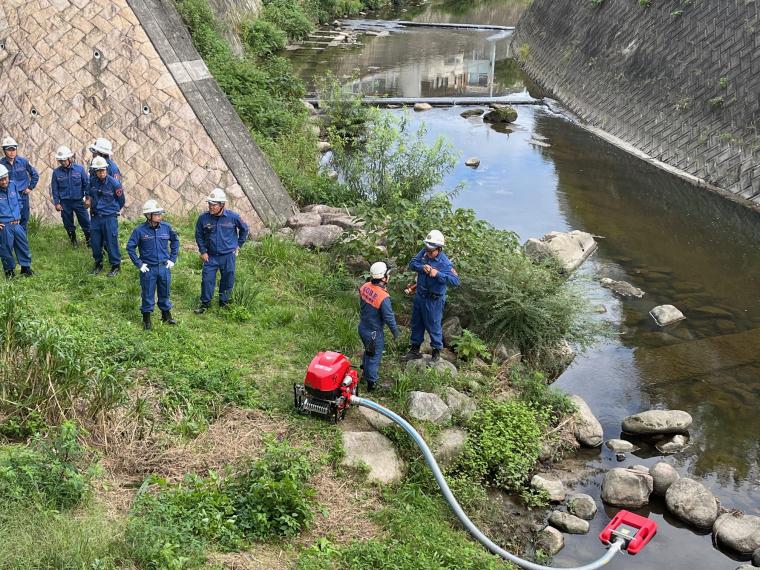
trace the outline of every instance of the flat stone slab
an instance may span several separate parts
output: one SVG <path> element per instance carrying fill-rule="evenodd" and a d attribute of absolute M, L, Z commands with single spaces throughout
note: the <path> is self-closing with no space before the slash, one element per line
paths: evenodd
<path fill-rule="evenodd" d="M 685 319 L 685 317 L 681 311 L 672 305 L 662 305 L 654 308 L 649 312 L 650 315 L 658 326 L 665 327 Z"/>
<path fill-rule="evenodd" d="M 344 432 L 342 436 L 345 454 L 342 464 L 347 466 L 358 467 L 366 464 L 369 468 L 368 479 L 385 483 L 392 483 L 400 480 L 403 475 L 403 464 L 390 440 L 378 432 Z"/>
<path fill-rule="evenodd" d="M 451 419 L 451 412 L 448 407 L 440 397 L 436 394 L 418 391 L 411 391 L 408 396 L 407 404 L 410 417 L 418 420 L 429 421 L 436 423 L 445 423 Z"/>
<path fill-rule="evenodd" d="M 619 453 L 629 453 L 634 451 L 638 449 L 635 445 L 628 441 L 620 439 L 611 439 L 606 442 L 606 446 L 614 452 Z"/>
<path fill-rule="evenodd" d="M 359 405 L 359 412 L 373 428 L 380 430 L 395 424 L 392 420 L 381 414 L 373 410 Z"/>
<path fill-rule="evenodd" d="M 552 232 L 545 234 L 541 239 L 529 238 L 523 246 L 525 253 L 530 257 L 538 260 L 549 257 L 557 259 L 565 272 L 571 272 L 578 268 L 597 248 L 596 242 L 591 234 L 577 230 L 569 232 Z"/>
<path fill-rule="evenodd" d="M 649 410 L 625 418 L 622 423 L 622 431 L 627 433 L 639 435 L 651 435 L 662 434 L 685 433 L 692 424 L 692 419 L 691 415 L 684 411 L 678 410 Z"/>

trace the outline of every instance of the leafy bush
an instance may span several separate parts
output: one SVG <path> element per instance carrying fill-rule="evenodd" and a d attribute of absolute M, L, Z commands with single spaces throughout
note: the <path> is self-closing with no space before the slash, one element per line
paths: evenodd
<path fill-rule="evenodd" d="M 439 136 L 431 147 L 424 140 L 425 126 L 421 124 L 416 132 L 412 132 L 406 115 L 399 118 L 386 113 L 381 113 L 376 109 L 370 109 L 367 139 L 359 151 L 353 145 L 351 140 L 340 136 L 335 132 L 331 139 L 333 146 L 333 164 L 346 185 L 357 198 L 373 206 L 392 204 L 402 200 L 416 201 L 428 195 L 443 179 L 456 163 L 456 156 L 444 138 Z"/>
<path fill-rule="evenodd" d="M 0 495 L 6 503 L 17 503 L 28 506 L 37 505 L 45 508 L 68 509 L 78 505 L 89 492 L 89 482 L 95 472 L 89 466 L 89 462 L 85 453 L 78 441 L 79 432 L 75 424 L 65 421 L 59 429 L 55 430 L 48 439 L 37 437 L 29 448 L 9 447 L 3 450 L 0 456 Z"/>
<path fill-rule="evenodd" d="M 329 135 L 332 140 L 338 140 L 349 150 L 353 151 L 356 145 L 364 141 L 367 133 L 368 124 L 373 115 L 372 109 L 364 104 L 362 95 L 349 92 L 329 72 L 325 77 L 320 79 L 317 84 L 317 91 L 320 109 L 325 115 Z"/>
<path fill-rule="evenodd" d="M 511 375 L 511 383 L 518 391 L 520 399 L 529 405 L 546 419 L 549 424 L 554 424 L 564 417 L 575 412 L 575 407 L 567 394 L 550 386 L 544 374 L 536 371 L 522 368 L 514 368 Z"/>
<path fill-rule="evenodd" d="M 542 440 L 542 424 L 541 419 L 531 406 L 521 401 L 485 401 L 470 423 L 470 434 L 455 471 L 486 483 L 495 485 L 508 490 L 517 490 L 521 488 L 538 458 Z"/>
<path fill-rule="evenodd" d="M 461 335 L 453 339 L 452 344 L 458 356 L 466 361 L 477 357 L 487 357 L 489 353 L 487 345 L 479 338 L 475 334 L 468 330 L 463 330 Z"/>
<path fill-rule="evenodd" d="M 242 35 L 242 40 L 251 53 L 259 57 L 264 57 L 269 56 L 283 49 L 287 42 L 287 35 L 274 24 L 261 18 L 254 21 L 248 21 L 243 24 Z"/>
<path fill-rule="evenodd" d="M 306 482 L 313 472 L 313 466 L 301 452 L 283 444 L 270 443 L 262 459 L 251 462 L 243 471 L 233 478 L 226 491 L 233 499 L 237 527 L 248 537 L 264 539 L 274 536 L 293 536 L 308 526 L 312 519 L 311 500 L 314 495 L 313 489 L 304 487 Z"/>
<path fill-rule="evenodd" d="M 296 0 L 264 0 L 264 6 L 260 16 L 261 18 L 270 22 L 286 33 L 288 38 L 292 40 L 298 40 L 305 39 L 314 30 L 314 25 L 305 12 L 301 4 Z"/>
<path fill-rule="evenodd" d="M 90 357 L 87 340 L 74 329 L 40 318 L 32 312 L 21 293 L 10 287 L 0 288 L 0 383 L 2 394 L 0 401 L 0 433 L 10 437 L 24 438 L 34 433 L 45 423 L 53 425 L 83 416 L 90 417 L 119 403 L 123 397 L 127 382 L 120 367 Z"/>
<path fill-rule="evenodd" d="M 312 519 L 312 498 L 315 492 L 305 484 L 313 471 L 311 464 L 301 451 L 289 447 L 287 443 L 270 442 L 262 458 L 251 462 L 238 472 L 224 480 L 212 472 L 206 479 L 190 474 L 177 486 L 160 479 L 149 479 L 147 483 L 156 485 L 158 492 L 141 491 L 136 500 L 127 525 L 126 540 L 135 561 L 148 568 L 183 568 L 198 565 L 204 560 L 203 550 L 211 543 L 221 550 L 238 550 L 254 539 L 265 539 L 277 536 L 293 536 L 306 527 Z"/>

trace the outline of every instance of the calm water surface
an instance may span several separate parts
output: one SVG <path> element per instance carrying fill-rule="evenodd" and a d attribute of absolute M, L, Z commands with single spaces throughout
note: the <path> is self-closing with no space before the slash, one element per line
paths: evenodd
<path fill-rule="evenodd" d="M 448 189 L 463 181 L 466 187 L 456 198 L 456 205 L 472 208 L 494 225 L 516 231 L 522 240 L 554 230 L 580 229 L 599 236 L 599 250 L 572 278 L 593 302 L 607 307 L 603 317 L 617 323 L 619 337 L 589 351 L 561 376 L 555 385 L 584 397 L 603 424 L 606 439 L 620 436 L 620 422 L 626 415 L 650 408 L 684 409 L 695 417 L 688 450 L 665 458 L 684 476 L 695 478 L 710 488 L 724 505 L 760 515 L 760 314 L 760 215 L 717 196 L 692 187 L 629 156 L 542 107 L 520 106 L 518 121 L 500 133 L 476 118 L 460 118 L 461 108 L 438 109 L 410 116 L 413 122 L 425 121 L 429 137 L 446 136 L 460 156 L 459 164 L 443 184 Z M 307 81 L 329 69 L 357 90 L 367 93 L 412 96 L 451 95 L 483 95 L 483 88 L 499 96 L 526 92 L 527 82 L 508 58 L 508 38 L 493 38 L 493 33 L 456 31 L 392 29 L 388 37 L 363 36 L 364 47 L 293 55 Z M 734 569 L 738 564 L 712 547 L 710 535 L 698 535 L 663 513 L 663 504 L 655 502 L 645 512 L 660 524 L 658 536 L 645 552 L 636 557 L 621 556 L 611 567 L 625 569 Z M 475 11 L 452 13 L 453 2 L 434 2 L 416 14 L 401 17 L 438 21 L 514 24 L 524 3 L 482 2 Z M 604 515 L 595 517 L 589 536 L 566 535 L 566 547 L 554 560 L 560 567 L 585 562 L 600 552 L 595 536 L 608 520 Z M 663 458 L 655 449 L 644 449 L 619 464 L 607 449 L 583 452 L 590 468 L 601 469 L 637 464 L 651 465 Z M 670 302 L 683 311 L 688 319 L 670 329 L 658 329 L 647 314 L 651 307 Z M 605 276 L 628 281 L 647 292 L 642 300 L 619 300 L 597 284 Z M 599 498 L 602 475 L 591 475 L 575 487 Z M 482 162 L 478 169 L 465 168 L 463 159 L 476 155 Z M 355 25 L 379 29 L 377 22 Z M 502 14 L 499 6 L 513 6 Z M 535 140 L 552 146 L 537 146 Z"/>

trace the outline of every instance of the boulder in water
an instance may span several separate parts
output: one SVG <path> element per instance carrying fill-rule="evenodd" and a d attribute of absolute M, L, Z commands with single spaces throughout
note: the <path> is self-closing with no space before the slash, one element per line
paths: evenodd
<path fill-rule="evenodd" d="M 647 504 L 653 488 L 653 480 L 649 474 L 635 470 L 620 468 L 613 468 L 604 475 L 601 498 L 605 503 L 616 506 L 637 508 Z"/>
<path fill-rule="evenodd" d="M 682 433 L 686 432 L 693 422 L 691 415 L 684 411 L 678 410 L 649 410 L 625 418 L 622 423 L 622 430 L 627 433 L 639 435 L 654 435 L 661 434 Z"/>
<path fill-rule="evenodd" d="M 675 468 L 668 463 L 662 461 L 657 463 L 649 470 L 649 474 L 652 475 L 654 487 L 653 491 L 656 496 L 665 496 L 668 489 L 675 481 L 679 479 L 679 475 Z"/>
<path fill-rule="evenodd" d="M 742 556 L 752 555 L 754 551 L 760 551 L 760 517 L 737 512 L 724 514 L 719 517 L 713 526 L 713 535 L 715 542 L 733 552 Z"/>
<path fill-rule="evenodd" d="M 688 478 L 681 478 L 674 482 L 668 489 L 665 496 L 667 506 L 671 513 L 683 521 L 699 529 L 708 529 L 712 527 L 718 516 L 718 503 L 712 493 L 700 483 Z"/>

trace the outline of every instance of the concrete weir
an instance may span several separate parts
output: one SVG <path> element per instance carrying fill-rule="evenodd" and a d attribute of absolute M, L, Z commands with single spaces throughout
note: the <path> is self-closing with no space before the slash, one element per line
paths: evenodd
<path fill-rule="evenodd" d="M 206 206 L 204 198 L 215 185 L 226 189 L 232 206 L 255 227 L 283 221 L 292 211 L 291 199 L 201 60 L 171 2 L 152 0 L 78 0 L 48 1 L 6 0 L 0 4 L 0 76 L 4 77 L 0 131 L 19 140 L 19 153 L 29 158 L 42 173 L 38 189 L 31 194 L 32 213 L 57 220 L 48 192 L 56 146 L 63 144 L 71 147 L 80 163 L 90 157 L 86 147 L 99 136 L 113 140 L 116 160 L 123 173 L 127 199 L 126 216 L 139 218 L 142 203 L 150 197 L 158 199 L 169 212 L 180 215 Z"/>

